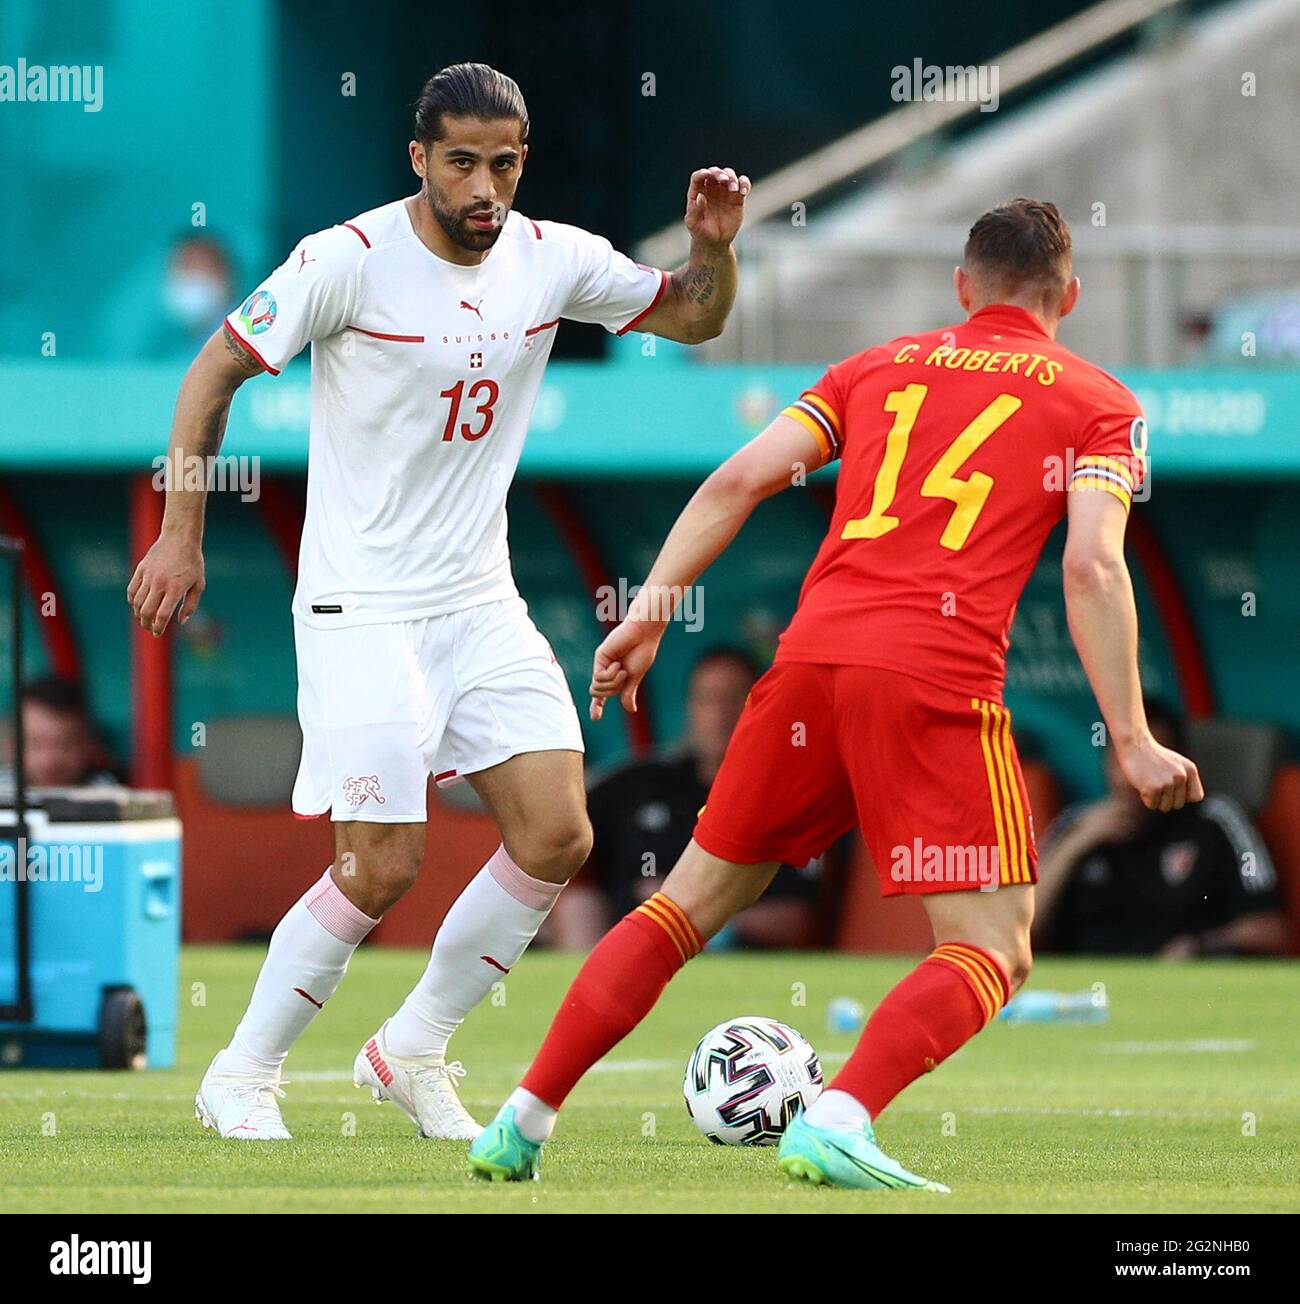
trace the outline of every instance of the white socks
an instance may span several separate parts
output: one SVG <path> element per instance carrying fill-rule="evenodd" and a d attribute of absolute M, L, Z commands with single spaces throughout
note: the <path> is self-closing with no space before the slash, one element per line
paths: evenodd
<path fill-rule="evenodd" d="M 824 1091 L 804 1112 L 804 1118 L 810 1125 L 832 1129 L 858 1131 L 865 1124 L 870 1122 L 868 1111 L 855 1097 L 842 1090 L 829 1089 Z"/>
<path fill-rule="evenodd" d="M 328 868 L 322 878 L 287 912 L 275 930 L 247 1010 L 230 1043 L 215 1062 L 214 1071 L 250 1074 L 277 1079 L 288 1051 L 336 989 L 355 949 L 377 922 L 354 906 L 334 883 Z"/>
<path fill-rule="evenodd" d="M 384 1031 L 388 1051 L 402 1058 L 442 1060 L 448 1040 L 467 1014 L 517 962 L 549 913 L 563 885 L 537 880 L 523 871 L 501 846 L 456 900 L 439 929 L 426 972 Z M 327 872 L 285 915 L 275 931 L 246 1012 L 231 1041 L 215 1062 L 215 1070 L 276 1079 L 290 1048 L 339 985 L 353 951 L 377 923 L 349 902 Z"/>
<path fill-rule="evenodd" d="M 455 901 L 438 931 L 425 974 L 386 1027 L 385 1040 L 390 1053 L 403 1058 L 442 1059 L 449 1039 L 468 1013 L 518 961 L 554 905 L 563 885 L 535 879 L 521 869 L 501 846 Z"/>
<path fill-rule="evenodd" d="M 540 1145 L 549 1140 L 558 1116 L 558 1111 L 524 1088 L 519 1086 L 512 1093 L 501 1109 L 514 1106 L 516 1124 L 526 1138 Z"/>

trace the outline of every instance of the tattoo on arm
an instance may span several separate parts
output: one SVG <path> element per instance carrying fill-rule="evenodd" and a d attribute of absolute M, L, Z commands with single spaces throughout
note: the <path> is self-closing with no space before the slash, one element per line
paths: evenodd
<path fill-rule="evenodd" d="M 687 266 L 679 278 L 679 290 L 685 301 L 701 308 L 708 307 L 714 296 L 716 288 L 716 279 L 715 270 L 711 265 L 702 263 Z"/>
<path fill-rule="evenodd" d="M 245 348 L 227 323 L 223 323 L 222 338 L 227 351 L 246 375 L 251 376 L 261 373 L 264 369 L 263 365 Z"/>

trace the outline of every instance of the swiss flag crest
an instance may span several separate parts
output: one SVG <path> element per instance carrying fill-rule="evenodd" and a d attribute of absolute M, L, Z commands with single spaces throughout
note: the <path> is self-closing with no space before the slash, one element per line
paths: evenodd
<path fill-rule="evenodd" d="M 481 351 L 476 351 L 469 354 L 469 365 L 470 369 L 481 369 L 483 365 L 483 355 Z"/>

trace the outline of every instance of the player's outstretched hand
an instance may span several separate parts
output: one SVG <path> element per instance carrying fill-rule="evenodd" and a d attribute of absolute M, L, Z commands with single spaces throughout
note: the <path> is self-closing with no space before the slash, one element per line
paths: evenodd
<path fill-rule="evenodd" d="M 688 190 L 685 223 L 692 240 L 707 244 L 730 244 L 738 233 L 743 220 L 745 199 L 751 188 L 749 177 L 742 175 L 738 176 L 732 168 L 710 167 L 696 170 L 692 174 Z"/>
<path fill-rule="evenodd" d="M 1188 758 L 1149 739 L 1117 754 L 1119 763 L 1126 778 L 1139 794 L 1145 806 L 1151 810 L 1165 812 L 1180 809 L 1189 801 L 1203 800 L 1204 791 L 1196 765 Z"/>
<path fill-rule="evenodd" d="M 637 688 L 654 661 L 663 632 L 663 626 L 639 621 L 625 620 L 613 629 L 598 647 L 593 660 L 593 672 L 590 688 L 590 718 L 596 722 L 602 718 L 605 700 L 617 696 L 625 710 L 635 713 Z"/>
<path fill-rule="evenodd" d="M 127 589 L 126 598 L 140 624 L 158 637 L 164 633 L 179 604 L 184 601 L 179 613 L 179 623 L 184 624 L 197 607 L 205 585 L 204 561 L 199 545 L 175 535 L 161 535 L 138 565 Z"/>

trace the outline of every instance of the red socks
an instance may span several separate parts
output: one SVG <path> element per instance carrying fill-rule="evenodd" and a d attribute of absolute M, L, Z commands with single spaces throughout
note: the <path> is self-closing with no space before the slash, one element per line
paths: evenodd
<path fill-rule="evenodd" d="M 659 892 L 618 923 L 597 945 L 574 980 L 533 1063 L 520 1085 L 551 1107 L 558 1110 L 583 1074 L 634 1029 L 652 1008 L 675 973 L 703 947 L 702 939 L 679 906 Z M 984 1027 L 1007 1001 L 1010 987 L 1000 964 L 982 949 L 963 943 L 942 944 L 887 995 L 866 1024 L 860 1043 L 829 1087 L 847 1092 L 863 1104 L 873 1120 L 906 1085 L 939 1064 Z"/>
<path fill-rule="evenodd" d="M 829 1087 L 852 1095 L 864 1105 L 873 1121 L 900 1091 L 923 1073 L 930 1071 L 982 1029 L 1009 998 L 1009 983 L 999 963 L 981 949 L 962 942 L 939 945 L 917 968 L 889 992 L 870 1018 L 853 1053 Z"/>
<path fill-rule="evenodd" d="M 703 947 L 703 940 L 679 906 L 659 892 L 624 918 L 598 943 L 574 980 L 533 1063 L 520 1086 L 557 1110 L 584 1073 L 637 1026 L 657 1001 L 672 976 Z"/>

